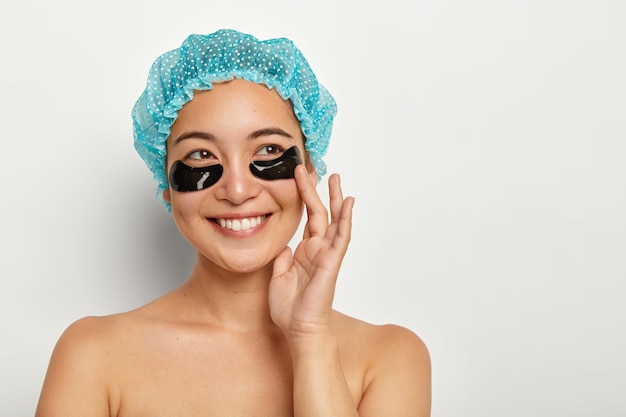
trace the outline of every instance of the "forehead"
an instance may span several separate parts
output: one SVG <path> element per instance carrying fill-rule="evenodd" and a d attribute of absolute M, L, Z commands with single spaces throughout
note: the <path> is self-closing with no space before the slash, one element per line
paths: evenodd
<path fill-rule="evenodd" d="M 182 107 L 173 126 L 174 129 L 177 123 L 193 121 L 198 122 L 205 120 L 214 123 L 218 121 L 233 123 L 249 122 L 266 123 L 273 121 L 277 123 L 296 123 L 299 127 L 299 122 L 295 116 L 290 102 L 283 99 L 274 89 L 270 89 L 263 84 L 258 84 L 244 80 L 236 79 L 231 81 L 214 84 L 212 90 L 202 90 L 194 91 L 194 97 Z"/>

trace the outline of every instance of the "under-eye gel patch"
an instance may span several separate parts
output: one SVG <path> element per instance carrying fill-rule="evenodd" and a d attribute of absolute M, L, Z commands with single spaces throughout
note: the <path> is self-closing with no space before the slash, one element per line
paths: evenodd
<path fill-rule="evenodd" d="M 216 164 L 204 167 L 192 167 L 177 159 L 173 164 L 170 170 L 169 179 L 169 183 L 172 190 L 182 192 L 188 192 L 202 190 L 207 188 L 217 183 L 223 174 L 224 168 L 222 164 Z M 268 180 L 289 179 L 294 177 L 295 167 L 303 162 L 299 151 L 297 147 L 293 146 L 285 151 L 281 156 L 272 160 L 250 162 L 250 169 L 253 175 L 261 179 Z"/>
<path fill-rule="evenodd" d="M 204 167 L 191 167 L 178 160 L 172 164 L 169 176 L 169 182 L 170 186 L 174 191 L 187 192 L 201 190 L 205 189 L 215 184 L 221 177 L 223 173 L 223 165 L 217 164 Z"/>
<path fill-rule="evenodd" d="M 253 175 L 264 180 L 273 180 L 294 178 L 295 174 L 295 167 L 303 162 L 299 151 L 297 147 L 293 146 L 285 151 L 281 156 L 273 160 L 261 161 L 255 161 L 250 164 L 250 169 Z"/>

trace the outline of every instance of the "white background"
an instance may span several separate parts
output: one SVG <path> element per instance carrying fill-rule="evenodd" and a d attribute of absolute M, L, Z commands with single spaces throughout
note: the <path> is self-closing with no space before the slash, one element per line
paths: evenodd
<path fill-rule="evenodd" d="M 626 3 L 616 0 L 445 1 L 309 2 L 285 1 L 36 1 L 2 3 L 0 14 L 1 215 L 0 312 L 2 339 L 0 346 L 0 415 L 14 417 L 33 415 L 49 356 L 58 337 L 71 322 L 83 316 L 109 314 L 138 307 L 183 282 L 194 256 L 154 197 L 152 177 L 132 148 L 131 107 L 143 89 L 149 66 L 159 53 L 177 47 L 189 33 L 208 33 L 226 26 L 264 37 L 288 36 L 301 48 L 321 80 L 336 97 L 340 108 L 327 162 L 331 171 L 341 172 L 346 191 L 356 196 L 353 241 L 338 284 L 336 308 L 373 323 L 393 322 L 411 328 L 428 343 L 433 363 L 433 416 L 604 416 L 626 416 L 626 81 Z"/>

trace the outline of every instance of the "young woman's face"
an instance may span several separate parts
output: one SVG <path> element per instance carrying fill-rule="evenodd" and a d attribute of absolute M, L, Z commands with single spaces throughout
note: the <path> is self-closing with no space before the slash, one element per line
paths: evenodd
<path fill-rule="evenodd" d="M 164 199 L 171 203 L 173 216 L 182 234 L 207 260 L 227 270 L 239 272 L 250 272 L 266 266 L 288 243 L 298 227 L 303 211 L 303 204 L 293 179 L 266 180 L 255 177 L 250 170 L 250 162 L 275 159 L 292 146 L 297 146 L 302 156 L 306 155 L 299 123 L 293 113 L 291 106 L 274 91 L 262 85 L 240 80 L 215 84 L 212 90 L 196 91 L 193 99 L 180 109 L 167 143 L 167 169 L 169 173 L 174 162 L 178 160 L 192 167 L 204 167 L 214 164 L 223 165 L 223 174 L 217 182 L 206 189 L 188 192 L 179 192 L 169 189 L 164 192 Z M 317 181 L 314 169 L 307 164 L 312 181 Z"/>

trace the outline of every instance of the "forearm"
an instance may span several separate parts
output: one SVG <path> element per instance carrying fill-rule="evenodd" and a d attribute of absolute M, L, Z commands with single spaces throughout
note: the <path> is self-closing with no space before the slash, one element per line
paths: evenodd
<path fill-rule="evenodd" d="M 336 338 L 330 333 L 322 335 L 308 335 L 290 343 L 293 364 L 294 380 L 293 385 L 294 417 L 359 417 L 342 368 Z"/>

